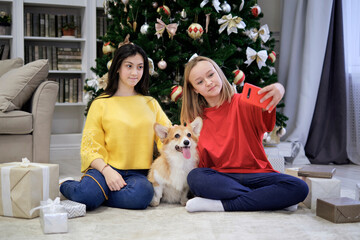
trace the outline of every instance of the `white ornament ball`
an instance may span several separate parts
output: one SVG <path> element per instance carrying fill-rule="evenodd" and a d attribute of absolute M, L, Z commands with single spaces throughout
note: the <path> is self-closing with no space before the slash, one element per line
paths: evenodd
<path fill-rule="evenodd" d="M 152 4 L 153 8 L 157 8 L 158 7 L 158 3 L 156 2 L 152 2 Z"/>
<path fill-rule="evenodd" d="M 224 2 L 221 6 L 222 11 L 226 13 L 230 13 L 231 11 L 231 6 L 226 2 L 228 1 L 224 1 Z"/>
<path fill-rule="evenodd" d="M 195 40 L 196 39 L 200 38 L 204 32 L 203 28 L 200 24 L 196 23 L 192 23 L 188 28 L 187 32 L 190 37 Z"/>
<path fill-rule="evenodd" d="M 166 69 L 167 65 L 166 60 L 165 62 L 162 58 L 162 60 L 158 62 L 158 65 L 159 69 L 163 70 Z"/>
<path fill-rule="evenodd" d="M 150 25 L 145 22 L 141 27 L 140 30 L 141 34 L 146 35 L 148 32 L 149 26 Z"/>
<path fill-rule="evenodd" d="M 263 140 L 266 141 L 267 137 L 269 136 L 268 132 L 265 132 L 263 136 Z"/>
<path fill-rule="evenodd" d="M 286 129 L 283 127 L 282 127 L 277 131 L 277 135 L 280 137 L 284 136 L 286 133 Z"/>

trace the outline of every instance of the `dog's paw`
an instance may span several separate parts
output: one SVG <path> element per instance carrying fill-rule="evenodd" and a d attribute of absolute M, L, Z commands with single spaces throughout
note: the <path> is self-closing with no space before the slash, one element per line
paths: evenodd
<path fill-rule="evenodd" d="M 184 199 L 181 199 L 180 204 L 183 206 L 185 206 L 188 200 L 188 198 Z"/>
<path fill-rule="evenodd" d="M 161 202 L 153 199 L 150 203 L 150 206 L 153 207 L 157 207 L 159 204 Z"/>

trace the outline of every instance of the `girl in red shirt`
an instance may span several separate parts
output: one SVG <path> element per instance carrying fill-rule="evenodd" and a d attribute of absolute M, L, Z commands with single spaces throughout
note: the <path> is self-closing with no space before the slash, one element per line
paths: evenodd
<path fill-rule="evenodd" d="M 305 199 L 308 193 L 308 185 L 299 178 L 277 172 L 271 165 L 266 156 L 262 143 L 263 134 L 272 130 L 275 125 L 276 111 L 270 110 L 277 105 L 284 95 L 285 90 L 280 83 L 272 84 L 261 89 L 258 94 L 267 93 L 261 100 L 262 102 L 272 98 L 265 110 L 241 101 L 240 94 L 235 93 L 219 66 L 212 60 L 206 57 L 198 56 L 190 61 L 185 68 L 184 76 L 183 99 L 181 115 L 181 123 L 193 121 L 197 116 L 203 117 L 203 125 L 198 144 L 198 150 L 200 158 L 199 168 L 192 170 L 188 176 L 188 184 L 196 197 L 187 201 L 186 208 L 188 212 L 205 211 L 240 211 L 277 210 L 281 209 L 296 210 L 297 204 Z"/>

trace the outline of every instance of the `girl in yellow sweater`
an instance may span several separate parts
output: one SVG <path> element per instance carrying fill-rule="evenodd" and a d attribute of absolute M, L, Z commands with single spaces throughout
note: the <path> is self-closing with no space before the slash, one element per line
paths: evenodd
<path fill-rule="evenodd" d="M 141 47 L 133 44 L 126 44 L 116 50 L 108 75 L 108 84 L 103 95 L 94 100 L 89 110 L 83 132 L 81 147 L 81 170 L 84 174 L 80 182 L 69 180 L 62 183 L 60 187 L 61 193 L 68 199 L 86 204 L 88 210 L 94 209 L 103 204 L 112 207 L 131 209 L 146 209 L 153 196 L 153 187 L 146 177 L 152 161 L 154 140 L 160 148 L 161 141 L 155 135 L 153 127 L 155 122 L 170 126 L 171 123 L 157 101 L 148 95 L 149 67 L 147 55 Z"/>

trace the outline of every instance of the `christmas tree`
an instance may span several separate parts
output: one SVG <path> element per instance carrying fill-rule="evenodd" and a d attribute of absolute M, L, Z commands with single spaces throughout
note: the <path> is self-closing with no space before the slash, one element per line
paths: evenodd
<path fill-rule="evenodd" d="M 267 24 L 261 26 L 260 19 L 264 16 L 256 0 L 221 1 L 217 0 L 209 1 L 165 0 L 161 1 L 151 0 L 106 0 L 104 4 L 104 10 L 108 17 L 108 27 L 106 35 L 102 37 L 104 55 L 96 59 L 96 68 L 91 69 L 100 77 L 105 75 L 111 62 L 113 52 L 120 42 L 124 41 L 126 37 L 130 37 L 130 41 L 142 47 L 153 62 L 154 68 L 151 73 L 150 90 L 150 95 L 156 98 L 173 123 L 179 123 L 181 104 L 181 89 L 184 66 L 194 54 L 205 56 L 211 58 L 221 67 L 228 79 L 236 88 L 238 92 L 242 91 L 243 82 L 247 82 L 262 87 L 277 82 L 274 65 L 276 54 L 273 50 L 275 43 Z M 90 96 L 90 102 L 102 92 L 101 87 L 106 78 L 100 78 L 97 85 L 91 80 L 87 80 L 85 90 Z M 276 125 L 282 127 L 286 126 L 287 117 L 277 111 Z M 277 107 L 281 108 L 284 104 L 280 103 Z"/>

